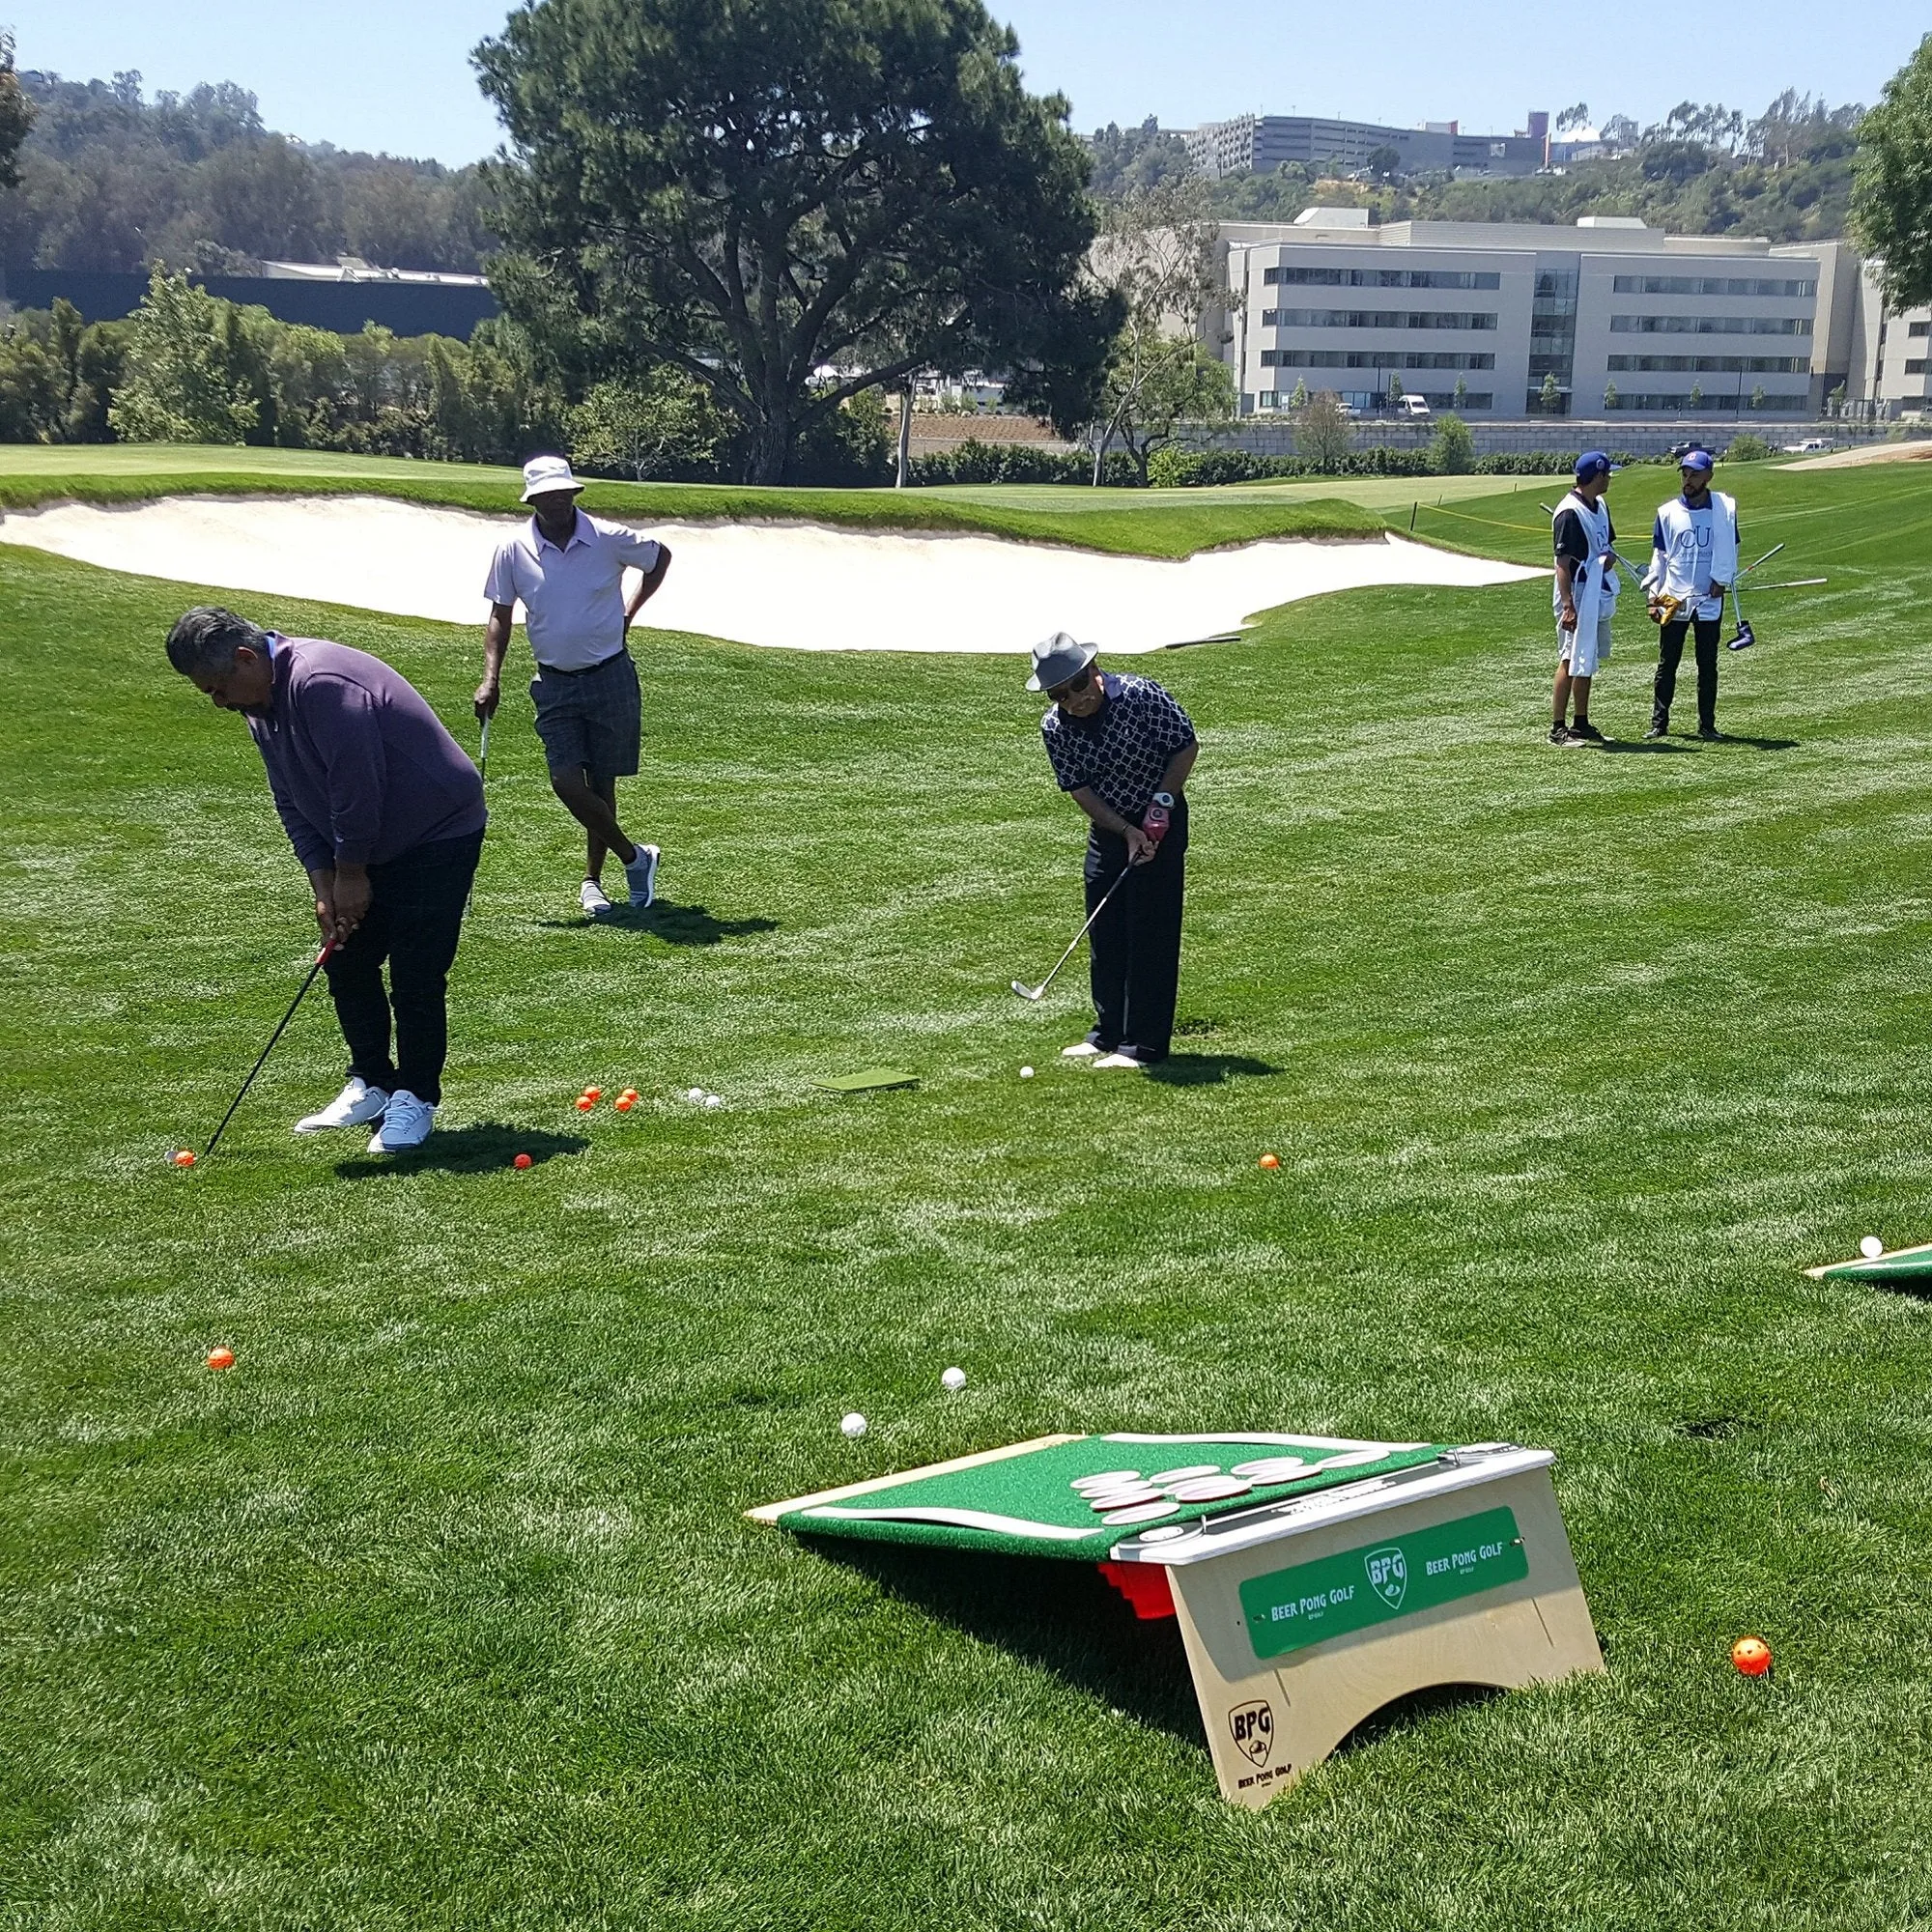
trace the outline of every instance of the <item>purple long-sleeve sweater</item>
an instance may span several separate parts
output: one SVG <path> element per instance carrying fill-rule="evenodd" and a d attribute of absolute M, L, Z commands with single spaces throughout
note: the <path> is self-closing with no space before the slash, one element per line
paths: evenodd
<path fill-rule="evenodd" d="M 472 764 L 412 684 L 380 659 L 331 641 L 270 634 L 274 688 L 268 709 L 244 714 L 264 761 L 276 809 L 304 869 L 384 863 L 426 843 L 481 832 L 486 821 L 481 780 Z"/>

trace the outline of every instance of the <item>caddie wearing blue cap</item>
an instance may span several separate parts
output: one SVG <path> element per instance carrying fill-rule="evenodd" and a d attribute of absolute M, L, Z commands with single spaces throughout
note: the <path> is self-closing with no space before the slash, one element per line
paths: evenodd
<path fill-rule="evenodd" d="M 1604 451 L 1586 451 L 1576 460 L 1574 487 L 1559 503 L 1553 519 L 1554 571 L 1553 598 L 1558 633 L 1558 667 L 1554 683 L 1549 744 L 1571 748 L 1604 743 L 1604 735 L 1588 719 L 1592 680 L 1611 650 L 1611 620 L 1619 586 L 1611 554 L 1616 536 L 1605 498 L 1615 467 Z"/>
<path fill-rule="evenodd" d="M 1135 1069 L 1156 1065 L 1168 1054 L 1178 994 L 1188 810 L 1183 789 L 1198 753 L 1195 731 L 1185 711 L 1159 684 L 1149 678 L 1102 673 L 1095 662 L 1096 647 L 1060 632 L 1035 648 L 1029 688 L 1054 700 L 1040 722 L 1044 746 L 1058 781 L 1091 822 L 1085 865 L 1086 904 L 1091 919 L 1090 968 L 1095 1022 L 1086 1038 L 1062 1050 L 1065 1057 L 1104 1069 Z"/>
<path fill-rule="evenodd" d="M 1735 499 L 1711 488 L 1715 463 L 1710 451 L 1694 446 L 1685 452 L 1680 463 L 1681 494 L 1660 506 L 1653 531 L 1653 555 L 1643 581 L 1651 614 L 1661 625 L 1660 657 L 1654 684 L 1652 720 L 1644 736 L 1654 740 L 1665 737 L 1687 634 L 1694 628 L 1699 738 L 1710 742 L 1721 737 L 1717 725 L 1718 657 L 1724 595 L 1738 573 L 1739 536 Z"/>

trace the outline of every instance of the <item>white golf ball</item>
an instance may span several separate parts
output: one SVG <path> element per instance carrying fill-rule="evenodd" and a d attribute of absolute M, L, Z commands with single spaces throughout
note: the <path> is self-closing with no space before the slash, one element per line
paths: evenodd
<path fill-rule="evenodd" d="M 1884 1253 L 1884 1245 L 1882 1239 L 1874 1235 L 1867 1235 L 1860 1241 L 1860 1249 L 1862 1256 L 1868 1259 L 1876 1259 Z"/>
<path fill-rule="evenodd" d="M 949 1367 L 943 1373 L 941 1378 L 943 1387 L 950 1392 L 958 1392 L 966 1386 L 967 1378 L 963 1370 L 957 1367 Z"/>
<path fill-rule="evenodd" d="M 696 1086 L 687 1091 L 687 1099 L 696 1103 L 701 1103 L 704 1098 L 704 1090 Z"/>
<path fill-rule="evenodd" d="M 1031 1065 L 1021 1067 L 1019 1076 L 1023 1079 L 1030 1079 L 1035 1077 L 1035 1070 Z"/>
<path fill-rule="evenodd" d="M 842 1435 L 849 1439 L 857 1439 L 867 1434 L 867 1424 L 865 1416 L 857 1412 L 850 1412 L 843 1416 L 840 1425 Z"/>
<path fill-rule="evenodd" d="M 717 1108 L 723 1106 L 723 1101 L 720 1095 L 713 1094 L 704 1095 L 702 1104 L 707 1108 Z"/>

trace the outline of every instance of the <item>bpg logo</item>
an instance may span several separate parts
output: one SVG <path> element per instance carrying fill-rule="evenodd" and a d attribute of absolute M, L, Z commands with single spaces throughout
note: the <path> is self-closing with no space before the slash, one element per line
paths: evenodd
<path fill-rule="evenodd" d="M 1272 1740 L 1272 1717 L 1270 1705 L 1265 1700 L 1256 1700 L 1231 1710 L 1229 1719 L 1232 1737 L 1236 1748 L 1258 1768 L 1265 1765 L 1270 1752 Z"/>
<path fill-rule="evenodd" d="M 1385 1546 L 1367 1552 L 1365 1562 L 1369 1584 L 1391 1610 L 1400 1607 L 1406 1594 L 1406 1567 L 1405 1554 L 1399 1546 Z"/>

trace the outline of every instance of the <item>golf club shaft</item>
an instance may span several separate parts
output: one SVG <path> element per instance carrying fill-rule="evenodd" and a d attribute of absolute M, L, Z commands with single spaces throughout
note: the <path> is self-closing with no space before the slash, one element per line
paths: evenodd
<path fill-rule="evenodd" d="M 320 951 L 299 989 L 261 1053 L 203 1152 L 204 1161 L 210 1156 L 252 1084 L 335 947 L 335 941 L 331 938 Z"/>
<path fill-rule="evenodd" d="M 1780 542 L 1752 562 L 1737 572 L 1740 579 L 1755 570 L 1780 552 L 1786 546 Z"/>
<path fill-rule="evenodd" d="M 1607 553 L 1630 577 L 1634 586 L 1640 589 L 1644 586 L 1642 574 L 1612 546 Z M 1539 502 L 1538 507 L 1553 520 L 1557 513 L 1557 508 Z"/>
<path fill-rule="evenodd" d="M 479 760 L 479 779 L 487 779 L 487 760 L 491 723 L 491 717 L 486 715 L 481 722 Z"/>
<path fill-rule="evenodd" d="M 1130 862 L 1113 883 L 1053 968 L 1039 985 L 1035 997 L 1041 997 L 1061 970 L 1085 938 L 1114 895 L 1129 875 L 1133 868 Z"/>

